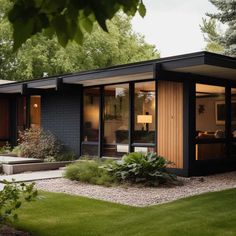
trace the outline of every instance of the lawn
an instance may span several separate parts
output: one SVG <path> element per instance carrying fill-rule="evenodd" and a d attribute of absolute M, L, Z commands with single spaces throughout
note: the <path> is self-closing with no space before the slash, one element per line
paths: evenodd
<path fill-rule="evenodd" d="M 23 208 L 19 212 L 20 219 L 16 224 L 17 227 L 25 230 L 31 232 L 33 236 L 37 236 L 41 235 L 46 236 L 68 236 L 93 235 L 132 236 L 137 235 L 144 236 L 159 235 L 163 236 L 168 235 L 179 236 L 189 235 L 194 236 L 221 235 L 236 235 L 236 189 L 221 192 L 211 193 L 180 200 L 170 203 L 157 206 L 142 208 L 132 207 L 79 197 L 62 194 L 40 192 L 42 198 L 36 202 L 24 204 Z"/>

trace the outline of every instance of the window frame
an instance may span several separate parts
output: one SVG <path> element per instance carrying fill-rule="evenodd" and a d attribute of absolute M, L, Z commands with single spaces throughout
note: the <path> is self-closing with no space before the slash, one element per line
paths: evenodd
<path fill-rule="evenodd" d="M 98 151 L 98 157 L 103 157 L 103 148 L 104 128 L 104 96 L 102 96 L 104 89 L 105 86 L 109 86 L 123 84 L 128 84 L 129 94 L 129 118 L 128 129 L 129 139 L 128 146 L 129 152 L 133 152 L 134 151 L 134 147 L 154 147 L 154 148 L 156 152 L 157 146 L 157 93 L 157 85 L 156 78 L 149 78 L 147 79 L 135 81 L 129 81 L 118 83 L 103 84 L 101 85 L 87 86 L 82 88 L 83 91 L 82 94 L 84 100 L 84 90 L 90 88 L 99 88 L 100 90 L 99 114 L 99 130 Z M 133 140 L 133 134 L 135 129 L 134 125 L 135 121 L 134 112 L 134 104 L 135 84 L 138 83 L 143 83 L 145 82 L 154 82 L 155 84 L 155 113 L 154 111 L 155 117 L 154 121 L 155 123 L 155 143 L 134 143 Z M 83 144 L 88 144 L 88 142 L 87 141 L 83 141 L 84 136 L 83 132 L 81 135 L 81 139 L 80 146 L 82 147 Z M 83 117 L 84 111 L 84 104 L 82 100 L 81 109 L 81 117 Z M 84 120 L 82 118 L 81 123 L 83 124 Z M 82 148 L 81 150 L 81 155 L 82 153 Z"/>

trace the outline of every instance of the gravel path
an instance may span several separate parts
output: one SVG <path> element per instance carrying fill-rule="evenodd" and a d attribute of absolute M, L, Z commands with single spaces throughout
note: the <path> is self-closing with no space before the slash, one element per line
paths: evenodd
<path fill-rule="evenodd" d="M 59 192 L 82 196 L 97 199 L 123 204 L 142 207 L 150 205 L 154 205 L 172 201 L 178 199 L 203 193 L 208 192 L 218 191 L 231 188 L 236 188 L 236 172 L 229 172 L 231 173 L 218 174 L 205 177 L 181 178 L 183 182 L 183 186 L 169 187 L 154 188 L 148 187 L 106 187 L 100 186 L 81 183 L 76 181 L 72 181 L 62 178 L 56 179 L 44 180 L 36 181 L 36 186 L 38 189 L 53 192 Z"/>

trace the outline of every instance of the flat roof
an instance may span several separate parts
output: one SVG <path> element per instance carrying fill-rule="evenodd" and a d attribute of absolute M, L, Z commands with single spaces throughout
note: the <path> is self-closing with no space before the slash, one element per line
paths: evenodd
<path fill-rule="evenodd" d="M 165 71 L 179 72 L 183 73 L 208 76 L 216 78 L 236 80 L 236 58 L 235 58 L 208 52 L 202 51 L 199 52 L 175 56 L 151 60 L 120 65 L 99 69 L 58 75 L 25 81 L 16 82 L 7 84 L 0 84 L 0 93 L 21 93 L 24 86 L 25 87 L 34 89 L 43 89 L 56 88 L 57 86 L 58 79 L 66 84 L 80 84 L 84 86 L 91 86 L 95 85 L 117 83 L 129 81 L 136 81 L 154 78 L 155 75 L 156 65 L 161 65 L 161 69 Z"/>

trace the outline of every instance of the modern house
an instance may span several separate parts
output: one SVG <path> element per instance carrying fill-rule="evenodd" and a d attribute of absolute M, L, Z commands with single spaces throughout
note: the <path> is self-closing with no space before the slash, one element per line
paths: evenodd
<path fill-rule="evenodd" d="M 187 176 L 213 173 L 221 171 L 236 170 L 236 59 L 206 52 L 195 53 L 123 65 L 108 68 L 68 74 L 27 81 L 4 84 L 0 85 L 0 138 L 2 146 L 7 140 L 14 146 L 17 142 L 18 131 L 31 127 L 41 127 L 45 130 L 50 130 L 67 148 L 72 150 L 77 156 L 86 155 L 104 157 L 120 157 L 127 152 L 138 151 L 144 152 L 155 151 L 174 163 L 172 170 L 179 174 Z"/>

